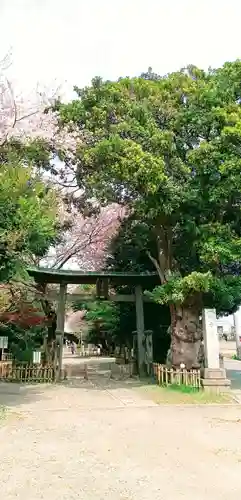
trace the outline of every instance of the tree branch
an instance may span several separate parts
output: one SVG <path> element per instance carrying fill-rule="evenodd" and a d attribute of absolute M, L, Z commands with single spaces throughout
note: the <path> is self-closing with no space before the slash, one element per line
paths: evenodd
<path fill-rule="evenodd" d="M 153 257 L 152 256 L 148 250 L 147 253 L 147 254 L 150 260 L 151 260 L 155 267 L 157 271 L 160 278 L 162 284 L 164 284 L 166 280 L 165 279 L 164 273 L 163 273 L 157 260 Z"/>

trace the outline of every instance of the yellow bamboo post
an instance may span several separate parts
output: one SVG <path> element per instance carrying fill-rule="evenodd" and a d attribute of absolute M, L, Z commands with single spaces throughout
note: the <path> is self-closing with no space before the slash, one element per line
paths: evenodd
<path fill-rule="evenodd" d="M 192 380 L 192 370 L 190 370 L 188 374 L 188 380 L 189 386 L 192 386 L 193 381 Z"/>
<path fill-rule="evenodd" d="M 168 386 L 169 382 L 169 371 L 167 367 L 165 367 L 165 385 Z"/>
<path fill-rule="evenodd" d="M 179 368 L 177 371 L 177 384 L 180 385 L 181 381 L 181 376 Z"/>
<path fill-rule="evenodd" d="M 191 370 L 191 384 L 194 388 L 195 384 L 195 371 L 193 370 Z"/>
<path fill-rule="evenodd" d="M 163 385 L 164 384 L 165 376 L 164 368 L 161 364 L 161 385 Z"/>
<path fill-rule="evenodd" d="M 157 377 L 158 383 L 160 386 L 161 376 L 161 368 L 159 364 L 158 363 L 157 370 Z"/>
<path fill-rule="evenodd" d="M 164 370 L 164 382 L 167 387 L 168 385 L 168 369 L 165 365 Z"/>

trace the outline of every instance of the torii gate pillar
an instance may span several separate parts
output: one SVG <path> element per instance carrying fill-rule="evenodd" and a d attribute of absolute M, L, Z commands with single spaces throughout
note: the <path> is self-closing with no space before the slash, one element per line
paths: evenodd
<path fill-rule="evenodd" d="M 64 336 L 65 316 L 66 297 L 67 291 L 67 284 L 65 283 L 60 283 L 57 312 L 57 323 L 56 336 L 59 347 L 58 352 L 58 376 L 59 380 L 61 378 L 63 361 L 63 340 Z"/>
<path fill-rule="evenodd" d="M 137 336 L 138 358 L 138 371 L 140 376 L 145 374 L 145 348 L 144 344 L 145 336 L 144 317 L 143 300 L 143 294 L 141 285 L 137 285 L 135 288 L 135 293 L 136 315 L 136 320 Z"/>

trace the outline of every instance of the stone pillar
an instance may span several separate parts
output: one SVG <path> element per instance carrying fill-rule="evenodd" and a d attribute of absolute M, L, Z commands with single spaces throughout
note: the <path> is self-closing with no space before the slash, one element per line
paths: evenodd
<path fill-rule="evenodd" d="M 241 360 L 241 307 L 239 307 L 236 313 L 235 312 L 233 316 L 235 332 L 236 344 L 237 357 Z"/>
<path fill-rule="evenodd" d="M 60 380 L 62 371 L 63 353 L 63 340 L 64 336 L 65 316 L 66 295 L 67 291 L 67 284 L 61 282 L 60 287 L 58 299 L 57 316 L 57 322 L 56 337 L 59 345 L 58 352 L 58 377 Z"/>
<path fill-rule="evenodd" d="M 139 284 L 135 288 L 136 317 L 137 336 L 138 364 L 138 371 L 140 376 L 145 374 L 145 348 L 144 344 L 145 340 L 144 327 L 144 320 L 143 297 L 142 288 Z"/>
<path fill-rule="evenodd" d="M 205 366 L 203 374 L 202 384 L 203 388 L 207 390 L 211 390 L 217 392 L 224 392 L 230 388 L 230 381 L 226 377 L 226 371 L 224 368 L 220 368 L 219 349 L 219 341 L 217 328 L 216 309 L 204 309 L 202 317 L 203 317 L 203 338 L 204 342 L 205 362 Z"/>
<path fill-rule="evenodd" d="M 145 343 L 146 367 L 148 375 L 151 375 L 153 371 L 153 334 L 152 330 L 145 330 L 145 338 L 146 342 Z"/>

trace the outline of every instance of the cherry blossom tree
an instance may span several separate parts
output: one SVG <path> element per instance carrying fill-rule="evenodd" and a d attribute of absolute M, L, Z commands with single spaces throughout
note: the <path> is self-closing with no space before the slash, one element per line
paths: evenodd
<path fill-rule="evenodd" d="M 64 233 L 61 243 L 54 248 L 51 248 L 47 257 L 42 262 L 43 264 L 53 268 L 58 269 L 65 267 L 76 267 L 89 270 L 97 270 L 103 268 L 104 263 L 108 255 L 109 243 L 118 230 L 120 223 L 125 216 L 125 212 L 124 208 L 115 204 L 99 209 L 98 213 L 87 218 L 76 210 L 73 210 L 69 215 L 63 207 L 62 217 L 65 216 L 65 224 L 69 226 Z"/>
<path fill-rule="evenodd" d="M 110 239 L 115 235 L 121 221 L 125 214 L 123 208 L 116 204 L 102 208 L 96 206 L 93 200 L 86 200 L 84 191 L 80 189 L 76 177 L 75 157 L 77 148 L 84 142 L 91 140 L 84 130 L 80 130 L 74 123 L 70 122 L 66 128 L 58 125 L 59 111 L 53 105 L 58 98 L 59 88 L 43 90 L 38 88 L 34 95 L 30 98 L 16 95 L 13 86 L 8 78 L 8 69 L 11 64 L 11 56 L 9 52 L 0 63 L 0 147 L 14 139 L 28 146 L 34 144 L 46 150 L 48 159 L 43 171 L 43 178 L 57 190 L 63 202 L 59 217 L 64 229 L 61 242 L 56 248 L 51 248 L 46 258 L 42 261 L 34 259 L 34 263 L 39 265 L 43 264 L 56 268 L 72 265 L 87 269 L 98 269 L 102 267 L 107 256 Z"/>
<path fill-rule="evenodd" d="M 18 94 L 15 90 L 13 85 L 8 76 L 8 70 L 12 62 L 10 50 L 0 62 L 0 146 L 2 146 L 10 139 L 14 137 L 22 140 L 36 137 L 50 139 L 54 134 L 56 127 L 56 121 L 53 114 L 48 116 L 44 113 L 46 107 L 52 106 L 59 97 L 60 88 L 56 83 L 49 89 L 42 88 L 38 85 L 29 96 Z"/>

